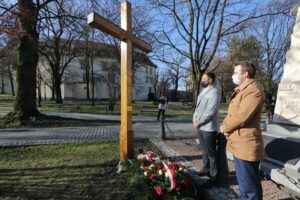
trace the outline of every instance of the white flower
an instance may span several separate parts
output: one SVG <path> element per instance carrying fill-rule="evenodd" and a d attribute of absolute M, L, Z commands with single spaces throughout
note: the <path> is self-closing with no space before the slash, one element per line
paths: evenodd
<path fill-rule="evenodd" d="M 183 171 L 183 167 L 182 169 L 180 166 L 179 171 Z"/>
<path fill-rule="evenodd" d="M 161 170 L 159 170 L 159 175 L 163 175 L 163 171 Z"/>
<path fill-rule="evenodd" d="M 146 172 L 144 172 L 144 176 L 147 176 L 148 173 Z"/>
<path fill-rule="evenodd" d="M 165 173 L 165 177 L 168 177 L 169 176 L 168 173 Z"/>
<path fill-rule="evenodd" d="M 154 166 L 154 164 L 151 164 L 149 167 L 149 169 L 152 169 Z"/>
<path fill-rule="evenodd" d="M 137 157 L 138 160 L 140 160 L 144 159 L 145 156 L 143 154 L 139 154 Z"/>

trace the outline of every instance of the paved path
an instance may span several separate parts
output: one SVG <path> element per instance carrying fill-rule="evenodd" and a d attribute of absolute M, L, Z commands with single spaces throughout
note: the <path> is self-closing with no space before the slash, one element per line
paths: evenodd
<path fill-rule="evenodd" d="M 119 138 L 119 131 L 120 127 L 118 125 L 114 126 L 106 126 L 84 127 L 71 127 L 49 128 L 9 128 L 0 130 L 0 146 L 21 146 L 45 144 L 56 144 L 76 142 L 88 142 L 104 140 L 115 140 Z M 155 117 L 143 117 L 137 116 L 133 118 L 133 127 L 135 138 L 157 138 L 161 137 L 161 123 L 156 121 Z M 169 133 L 168 137 L 194 137 L 194 131 L 190 123 L 186 123 L 187 119 L 172 119 L 167 121 L 166 132 Z M 99 115 L 79 113 L 50 113 L 46 112 L 43 114 L 72 118 L 90 120 L 102 120 L 119 121 L 121 116 L 111 115 Z"/>

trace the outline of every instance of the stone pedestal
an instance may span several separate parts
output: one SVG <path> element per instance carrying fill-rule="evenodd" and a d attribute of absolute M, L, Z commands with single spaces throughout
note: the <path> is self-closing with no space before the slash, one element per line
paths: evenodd
<path fill-rule="evenodd" d="M 296 192 L 300 193 L 300 162 L 299 158 L 300 154 L 300 78 L 300 3 L 298 3 L 292 11 L 293 16 L 297 16 L 296 21 L 291 38 L 291 46 L 286 58 L 286 62 L 284 66 L 284 72 L 278 87 L 277 99 L 273 118 L 273 122 L 278 122 L 276 123 L 266 124 L 263 134 L 265 148 L 267 156 L 261 163 L 261 169 L 269 174 L 272 180 Z"/>
<path fill-rule="evenodd" d="M 284 66 L 284 72 L 279 85 L 278 89 L 277 98 L 273 120 L 274 122 L 291 124 L 300 126 L 300 3 L 298 3 L 292 11 L 293 15 L 297 16 L 296 21 L 291 38 L 291 46 L 286 58 L 286 62 Z"/>

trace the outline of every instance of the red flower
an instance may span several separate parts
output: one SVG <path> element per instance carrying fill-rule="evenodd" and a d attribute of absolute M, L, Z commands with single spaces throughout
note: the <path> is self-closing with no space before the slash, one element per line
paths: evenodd
<path fill-rule="evenodd" d="M 148 172 L 149 170 L 148 166 L 145 166 L 144 169 L 145 172 Z"/>
<path fill-rule="evenodd" d="M 156 188 L 156 192 L 159 196 L 163 194 L 162 188 L 159 186 L 157 187 Z"/>
<path fill-rule="evenodd" d="M 175 180 L 175 187 L 173 188 L 180 190 L 181 188 L 180 184 L 178 184 Z"/>
<path fill-rule="evenodd" d="M 149 178 L 151 180 L 155 178 L 155 174 L 151 174 Z"/>
<path fill-rule="evenodd" d="M 162 170 L 164 172 L 166 172 L 167 171 L 165 167 L 163 167 Z"/>

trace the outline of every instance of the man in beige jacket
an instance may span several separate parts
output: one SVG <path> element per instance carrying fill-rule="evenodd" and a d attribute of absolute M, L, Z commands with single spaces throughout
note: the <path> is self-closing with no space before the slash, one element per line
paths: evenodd
<path fill-rule="evenodd" d="M 262 90 L 259 88 L 254 79 L 256 71 L 255 65 L 249 62 L 244 61 L 234 64 L 234 72 L 232 77 L 233 81 L 237 86 L 234 91 L 231 97 L 227 115 L 224 120 L 219 130 L 228 138 L 227 149 L 233 154 L 234 158 L 235 168 L 241 196 L 241 199 L 262 199 L 262 189 L 259 174 L 259 163 L 264 157 L 264 148 L 260 125 L 261 112 L 264 101 L 264 96 Z"/>

